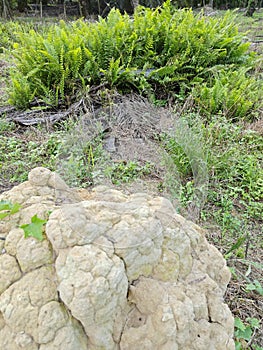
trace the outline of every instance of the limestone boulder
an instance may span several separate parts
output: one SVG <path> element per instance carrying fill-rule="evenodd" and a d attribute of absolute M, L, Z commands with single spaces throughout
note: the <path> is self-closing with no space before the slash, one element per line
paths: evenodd
<path fill-rule="evenodd" d="M 0 224 L 0 349 L 22 350 L 101 350 L 132 350 L 136 349 L 157 350 L 234 350 L 233 331 L 234 327 L 232 314 L 223 299 L 230 277 L 230 273 L 222 256 L 217 249 L 209 244 L 202 229 L 179 215 L 167 199 L 160 197 L 155 198 L 143 193 L 128 195 L 106 187 L 98 187 L 84 193 L 69 188 L 58 175 L 44 168 L 36 168 L 31 171 L 27 181 L 0 195 L 0 199 L 21 204 L 19 212 L 3 219 Z M 21 225 L 29 222 L 35 214 L 48 221 L 44 228 L 44 240 L 38 241 L 33 237 L 25 238 Z"/>

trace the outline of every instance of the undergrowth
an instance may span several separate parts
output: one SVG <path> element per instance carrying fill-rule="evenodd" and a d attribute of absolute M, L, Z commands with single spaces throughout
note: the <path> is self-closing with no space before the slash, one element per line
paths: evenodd
<path fill-rule="evenodd" d="M 195 163 L 201 160 L 206 163 L 206 169 L 209 180 L 209 184 L 202 190 L 206 192 L 207 202 L 201 214 L 204 221 L 213 216 L 213 221 L 217 223 L 221 228 L 221 233 L 224 245 L 226 246 L 228 233 L 234 234 L 236 239 L 239 237 L 241 227 L 245 231 L 246 224 L 252 220 L 262 220 L 263 205 L 262 201 L 263 195 L 263 181 L 262 156 L 263 152 L 262 137 L 258 132 L 248 129 L 244 129 L 243 123 L 230 123 L 225 116 L 217 117 L 212 117 L 209 123 L 201 116 L 195 113 L 185 114 L 184 118 L 188 123 L 192 133 L 198 135 L 198 139 L 201 146 L 195 143 L 192 136 L 189 138 L 189 133 L 182 136 L 187 140 L 187 144 L 192 144 L 192 148 L 202 147 L 202 160 L 200 157 L 191 159 L 183 142 L 177 137 L 164 136 L 164 146 L 174 161 L 181 177 L 184 189 L 180 201 L 186 206 L 192 201 L 193 189 L 196 184 L 196 175 L 193 171 Z"/>
<path fill-rule="evenodd" d="M 60 133 L 43 136 L 43 130 L 29 130 L 25 133 L 23 133 L 17 137 L 12 136 L 16 129 L 15 124 L 6 123 L 2 118 L 0 121 L 0 156 L 1 160 L 0 167 L 1 177 L 0 184 L 2 182 L 19 183 L 27 180 L 28 173 L 33 167 L 42 166 L 55 170 L 56 160 L 56 156 L 60 148 L 61 141 L 60 138 Z"/>

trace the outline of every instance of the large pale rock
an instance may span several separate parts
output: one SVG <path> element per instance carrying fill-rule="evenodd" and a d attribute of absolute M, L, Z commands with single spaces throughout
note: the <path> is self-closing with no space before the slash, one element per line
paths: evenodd
<path fill-rule="evenodd" d="M 0 255 L 0 293 L 6 290 L 7 286 L 8 287 L 14 282 L 20 278 L 22 274 L 21 273 L 19 266 L 15 258 L 7 254 L 3 255 L 4 254 Z"/>
<path fill-rule="evenodd" d="M 18 203 L 22 206 L 18 214 L 5 218 L 0 224 L 1 247 L 0 262 L 0 349 L 17 350 L 87 350 L 143 349 L 157 350 L 233 350 L 233 318 L 227 306 L 222 300 L 230 278 L 230 274 L 222 255 L 208 243 L 201 228 L 177 215 L 169 200 L 160 197 L 156 198 L 143 194 L 125 195 L 118 191 L 101 186 L 89 192 L 75 191 L 69 188 L 58 175 L 44 168 L 36 168 L 30 172 L 28 181 L 1 195 L 0 199 Z M 33 237 L 25 238 L 19 226 L 29 222 L 34 214 L 48 221 L 45 227 L 44 241 L 39 242 Z"/>

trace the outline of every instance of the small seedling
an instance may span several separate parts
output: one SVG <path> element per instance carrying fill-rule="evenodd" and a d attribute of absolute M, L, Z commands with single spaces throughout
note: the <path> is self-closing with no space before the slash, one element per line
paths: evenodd
<path fill-rule="evenodd" d="M 44 239 L 43 234 L 43 226 L 46 224 L 47 220 L 44 220 L 37 217 L 37 214 L 31 218 L 31 223 L 29 224 L 25 224 L 20 226 L 24 231 L 24 236 L 25 238 L 29 237 L 33 237 L 40 241 L 41 241 Z"/>
<path fill-rule="evenodd" d="M 246 287 L 246 291 L 254 291 L 261 295 L 262 297 L 263 295 L 263 288 L 261 284 L 258 280 L 254 280 L 253 283 L 249 283 Z"/>

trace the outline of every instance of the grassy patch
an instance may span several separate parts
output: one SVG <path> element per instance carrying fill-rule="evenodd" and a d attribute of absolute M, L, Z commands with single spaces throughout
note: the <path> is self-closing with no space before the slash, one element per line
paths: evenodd
<path fill-rule="evenodd" d="M 117 185 L 124 182 L 129 182 L 135 179 L 142 177 L 146 175 L 150 175 L 153 166 L 151 163 L 147 162 L 146 164 L 142 165 L 138 162 L 133 161 L 125 162 L 127 161 L 122 161 L 118 163 L 108 167 L 105 170 L 105 174 L 110 178 L 112 183 L 115 185 Z"/>
<path fill-rule="evenodd" d="M 0 126 L 2 126 L 2 132 L 0 135 L 0 148 L 1 162 L 0 166 L 1 176 L 1 181 L 5 182 L 16 183 L 24 181 L 27 179 L 27 175 L 32 167 L 41 166 L 45 166 L 51 169 L 55 169 L 55 164 L 56 154 L 60 146 L 59 136 L 55 134 L 45 134 L 40 130 L 29 130 L 20 134 L 15 132 L 15 127 L 11 124 L 7 131 L 3 132 L 3 126 L 8 125 L 4 122 L 0 120 Z"/>

